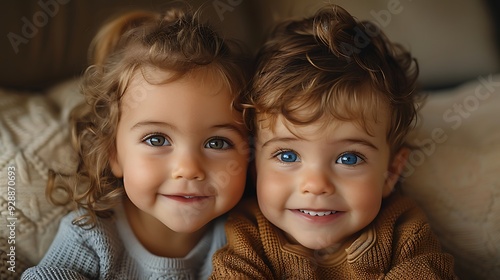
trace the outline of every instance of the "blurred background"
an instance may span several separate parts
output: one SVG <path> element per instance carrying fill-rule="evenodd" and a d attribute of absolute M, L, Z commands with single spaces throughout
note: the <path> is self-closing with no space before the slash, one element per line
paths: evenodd
<path fill-rule="evenodd" d="M 423 88 L 439 88 L 448 87 L 478 76 L 497 72 L 499 68 L 499 35 L 500 5 L 498 0 L 444 0 L 440 1 L 424 0 L 331 0 L 327 1 L 283 0 L 266 1 L 262 0 L 192 0 L 187 2 L 194 8 L 201 7 L 204 17 L 222 33 L 241 40 L 253 51 L 257 49 L 275 22 L 287 18 L 309 16 L 326 3 L 333 3 L 341 5 L 358 18 L 375 22 L 385 31 L 391 40 L 401 43 L 411 50 L 420 62 Z M 100 25 L 109 17 L 125 10 L 138 8 L 160 10 L 171 2 L 166 0 L 44 0 L 34 1 L 0 1 L 0 35 L 0 86 L 19 89 L 40 90 L 59 81 L 80 75 L 87 65 L 87 49 L 91 39 Z"/>

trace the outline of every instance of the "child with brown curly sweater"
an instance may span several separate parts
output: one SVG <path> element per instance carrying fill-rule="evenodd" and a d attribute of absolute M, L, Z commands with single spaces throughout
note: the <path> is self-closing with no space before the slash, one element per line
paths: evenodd
<path fill-rule="evenodd" d="M 418 69 L 415 59 L 399 45 L 391 43 L 371 22 L 359 22 L 339 6 L 327 6 L 311 17 L 296 21 L 286 21 L 278 26 L 273 37 L 263 47 L 257 57 L 253 86 L 247 101 L 247 121 L 255 138 L 255 156 L 257 201 L 244 202 L 231 216 L 225 226 L 229 244 L 214 255 L 214 272 L 211 278 L 252 279 L 455 279 L 452 256 L 443 252 L 424 215 L 417 205 L 397 191 L 400 175 L 410 150 L 405 143 L 405 139 L 416 117 L 416 82 Z"/>

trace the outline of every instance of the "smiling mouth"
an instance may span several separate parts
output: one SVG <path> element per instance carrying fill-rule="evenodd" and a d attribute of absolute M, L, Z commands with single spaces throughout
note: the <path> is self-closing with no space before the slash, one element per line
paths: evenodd
<path fill-rule="evenodd" d="M 181 202 L 191 202 L 202 201 L 209 198 L 209 196 L 204 196 L 186 195 L 163 195 L 164 197 Z"/>
<path fill-rule="evenodd" d="M 315 211 L 299 209 L 300 212 L 308 215 L 313 216 L 321 217 L 330 215 L 335 214 L 338 212 L 336 211 Z"/>

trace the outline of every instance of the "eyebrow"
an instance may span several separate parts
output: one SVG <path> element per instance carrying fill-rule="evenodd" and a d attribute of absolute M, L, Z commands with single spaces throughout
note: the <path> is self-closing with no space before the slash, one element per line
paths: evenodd
<path fill-rule="evenodd" d="M 176 127 L 176 126 L 169 123 L 164 122 L 150 121 L 142 121 L 144 122 L 139 122 L 132 126 L 130 130 L 134 130 L 147 126 L 159 126 L 167 128 L 176 131 L 180 130 Z M 220 124 L 214 125 L 209 128 L 214 129 L 224 129 L 236 132 L 237 133 L 243 138 L 245 139 L 247 136 L 244 131 L 241 130 L 241 129 L 234 125 L 229 123 L 224 123 L 226 124 Z"/>
<path fill-rule="evenodd" d="M 343 139 L 339 141 L 337 141 L 342 143 L 344 142 L 350 144 L 357 144 L 362 145 L 377 151 L 379 150 L 377 146 L 371 142 L 367 140 L 360 138 L 346 138 L 348 139 Z"/>
<path fill-rule="evenodd" d="M 345 139 L 342 139 L 338 141 L 333 141 L 333 143 L 338 143 L 357 144 L 362 145 L 377 151 L 379 150 L 378 147 L 371 142 L 367 140 L 360 138 L 349 138 Z M 262 147 L 264 147 L 275 142 L 283 142 L 287 143 L 288 142 L 300 141 L 303 140 L 299 138 L 287 137 L 275 137 L 267 141 L 262 144 Z"/>
<path fill-rule="evenodd" d="M 262 144 L 261 146 L 264 147 L 275 142 L 286 142 L 284 143 L 298 141 L 301 139 L 289 137 L 274 137 L 276 138 L 272 138 Z"/>
<path fill-rule="evenodd" d="M 178 129 L 174 126 L 168 123 L 163 122 L 151 121 L 142 121 L 144 122 L 139 122 L 135 124 L 131 127 L 131 130 L 135 130 L 146 126 L 159 126 L 168 128 L 173 130 L 177 130 Z"/>
<path fill-rule="evenodd" d="M 221 124 L 212 126 L 212 128 L 222 129 L 231 130 L 229 131 L 234 131 L 240 135 L 243 139 L 246 139 L 247 137 L 246 131 L 244 131 L 235 125 L 233 124 L 228 123 L 224 124 Z"/>

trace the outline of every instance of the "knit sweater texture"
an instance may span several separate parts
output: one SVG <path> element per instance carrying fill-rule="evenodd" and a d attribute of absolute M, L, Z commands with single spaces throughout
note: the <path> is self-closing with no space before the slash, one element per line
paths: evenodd
<path fill-rule="evenodd" d="M 38 265 L 27 270 L 23 274 L 21 279 L 56 279 L 60 280 L 75 279 L 207 279 L 212 269 L 211 258 L 214 252 L 226 244 L 224 229 L 225 217 L 214 220 L 211 229 L 206 233 L 195 247 L 184 258 L 170 258 L 160 257 L 152 254 L 144 248 L 135 236 L 127 220 L 122 206 L 115 210 L 114 219 L 99 219 L 96 226 L 91 229 L 85 229 L 72 224 L 72 220 L 84 212 L 78 211 L 71 212 L 61 220 L 60 226 L 57 234 L 47 253 Z"/>
<path fill-rule="evenodd" d="M 384 200 L 381 210 L 375 220 L 353 239 L 326 253 L 322 253 L 288 242 L 283 232 L 273 225 L 264 217 L 255 200 L 245 201 L 230 215 L 226 224 L 227 245 L 214 254 L 214 272 L 209 279 L 408 279 L 457 279 L 453 270 L 454 262 L 452 256 L 442 251 L 438 240 L 431 230 L 424 214 L 413 201 L 396 192 Z"/>

